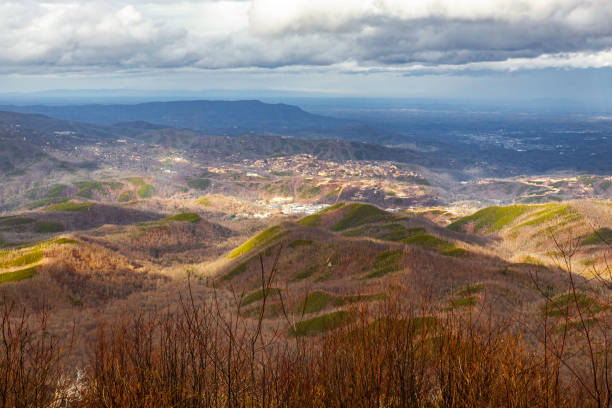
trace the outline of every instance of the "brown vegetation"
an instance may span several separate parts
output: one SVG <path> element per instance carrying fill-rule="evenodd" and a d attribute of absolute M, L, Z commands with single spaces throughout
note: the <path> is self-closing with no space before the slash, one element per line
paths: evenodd
<path fill-rule="evenodd" d="M 30 336 L 12 328 L 24 326 L 25 315 L 13 321 L 7 308 L 2 329 L 5 338 L 0 355 L 8 356 L 0 366 L 9 372 L 20 372 L 25 363 L 31 375 L 18 382 L 31 385 L 25 388 L 6 386 L 7 401 L 37 401 L 24 407 L 61 400 L 63 406 L 84 407 L 137 407 L 306 406 L 321 407 L 376 406 L 487 407 L 498 406 L 553 407 L 609 407 L 612 400 L 609 358 L 610 301 L 608 276 L 601 276 L 590 293 L 594 301 L 586 309 L 571 273 L 567 274 L 570 295 L 563 304 L 548 296 L 537 273 L 531 276 L 545 299 L 537 344 L 526 344 L 513 318 L 501 319 L 486 309 L 441 311 L 425 291 L 406 287 L 373 305 L 351 305 L 344 316 L 352 316 L 329 335 L 294 336 L 290 334 L 305 317 L 290 314 L 281 290 L 273 290 L 279 270 L 280 249 L 267 269 L 260 255 L 260 282 L 259 313 L 256 319 L 241 317 L 242 294 L 234 293 L 235 304 L 229 306 L 216 290 L 211 297 L 199 299 L 191 289 L 179 299 L 178 307 L 170 307 L 163 313 L 144 313 L 100 323 L 84 377 L 69 384 L 59 376 L 56 344 L 50 349 L 44 348 L 45 320 L 41 321 L 40 329 Z M 11 358 L 16 352 L 9 344 L 25 342 L 43 357 L 36 360 Z M 272 296 L 280 296 L 281 319 L 266 325 L 263 318 Z M 456 295 L 470 295 L 483 289 L 478 285 L 462 289 Z M 586 322 L 595 317 L 597 326 Z M 36 394 L 40 387 L 48 391 Z"/>
<path fill-rule="evenodd" d="M 9 406 L 116 407 L 196 407 L 365 406 L 486 407 L 499 406 L 560 407 L 609 407 L 611 403 L 610 380 L 610 269 L 594 265 L 591 280 L 573 274 L 574 257 L 582 249 L 579 239 L 563 244 L 554 236 L 557 267 L 512 263 L 476 252 L 459 257 L 445 255 L 429 248 L 368 236 L 347 236 L 323 228 L 281 224 L 287 233 L 249 246 L 250 250 L 234 260 L 220 253 L 220 274 L 210 277 L 194 271 L 189 280 L 162 275 L 168 271 L 154 261 L 150 248 L 159 248 L 174 257 L 224 240 L 232 232 L 202 220 L 198 222 L 151 223 L 124 227 L 106 227 L 78 235 L 75 243 L 44 248 L 45 261 L 32 279 L 2 285 L 4 316 L 0 330 L 0 369 L 8 378 L 1 386 Z M 59 337 L 70 333 L 69 322 L 74 320 L 76 343 Z"/>

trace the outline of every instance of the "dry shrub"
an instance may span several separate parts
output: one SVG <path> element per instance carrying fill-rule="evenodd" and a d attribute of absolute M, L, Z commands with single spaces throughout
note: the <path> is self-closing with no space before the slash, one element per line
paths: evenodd
<path fill-rule="evenodd" d="M 124 256 L 97 244 L 83 243 L 77 247 L 69 246 L 61 246 L 54 248 L 48 252 L 48 256 L 55 259 L 55 262 L 46 264 L 40 269 L 61 287 L 78 297 L 84 304 L 91 305 L 100 304 L 108 300 L 124 298 L 134 292 L 154 289 L 160 281 L 168 280 L 160 275 L 135 269 L 132 263 Z"/>
<path fill-rule="evenodd" d="M 0 301 L 0 407 L 38 407 L 59 406 L 64 400 L 62 390 L 66 384 L 62 376 L 62 368 L 60 361 L 62 350 L 57 339 L 52 337 L 47 330 L 47 313 L 43 311 L 34 322 L 26 315 L 25 310 L 19 310 L 14 302 L 2 297 Z"/>
<path fill-rule="evenodd" d="M 542 356 L 525 351 L 519 337 L 507 333 L 501 325 L 480 326 L 458 315 L 422 318 L 424 310 L 404 309 L 390 301 L 375 310 L 364 308 L 351 310 L 357 318 L 331 335 L 297 338 L 284 335 L 263 336 L 256 323 L 220 313 L 214 301 L 199 305 L 190 300 L 182 302 L 180 313 L 168 313 L 161 316 L 139 316 L 115 325 L 101 327 L 82 404 L 88 407 L 219 407 L 223 406 L 256 407 L 344 407 L 361 406 L 406 407 L 428 406 L 435 407 L 534 407 L 597 406 L 574 384 L 553 380 Z"/>
<path fill-rule="evenodd" d="M 611 407 L 608 331 L 596 332 L 599 325 L 609 328 L 609 280 L 602 280 L 598 326 L 591 330 L 581 316 L 575 326 L 565 325 L 563 331 L 555 331 L 543 315 L 544 342 L 541 351 L 527 346 L 507 321 L 489 315 L 458 311 L 440 312 L 434 303 L 409 304 L 391 296 L 376 306 L 357 305 L 347 310 L 349 318 L 343 327 L 326 334 L 311 336 L 294 336 L 285 300 L 281 298 L 282 326 L 266 327 L 263 318 L 277 271 L 278 254 L 269 272 L 265 274 L 264 261 L 260 258 L 262 300 L 258 319 L 243 318 L 239 312 L 242 296 L 235 294 L 236 307 L 230 310 L 219 298 L 195 299 L 192 291 L 178 301 L 178 307 L 155 313 L 142 314 L 100 324 L 85 378 L 66 406 L 81 407 L 481 407 Z M 0 349 L 7 357 L 2 369 L 11 373 L 3 391 L 9 406 L 49 406 L 62 390 L 54 352 L 45 346 L 44 336 L 33 337 L 18 331 L 8 337 L 30 346 Z M 581 314 L 576 288 L 569 274 L 571 299 L 576 301 L 574 308 Z M 23 400 L 26 405 L 14 405 Z"/>

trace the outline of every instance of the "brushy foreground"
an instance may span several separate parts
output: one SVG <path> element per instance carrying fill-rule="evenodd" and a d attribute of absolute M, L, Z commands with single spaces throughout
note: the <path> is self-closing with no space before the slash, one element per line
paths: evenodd
<path fill-rule="evenodd" d="M 593 364 L 573 364 L 558 340 L 549 339 L 537 352 L 522 343 L 520 336 L 507 331 L 504 324 L 493 324 L 491 319 L 476 319 L 472 316 L 437 313 L 426 306 L 408 308 L 391 299 L 374 308 L 356 307 L 348 312 L 351 316 L 341 328 L 325 336 L 293 336 L 290 330 L 262 330 L 263 319 L 255 320 L 221 312 L 218 301 L 199 302 L 188 296 L 172 312 L 128 317 L 121 321 L 101 324 L 85 374 L 69 376 L 62 362 L 63 344 L 47 334 L 45 314 L 36 323 L 16 311 L 15 306 L 4 298 L 0 334 L 0 406 L 7 407 L 506 407 L 610 407 L 609 343 L 586 354 Z M 572 342 L 585 340 L 572 334 Z M 262 313 L 266 303 L 264 294 Z"/>
<path fill-rule="evenodd" d="M 552 297 L 533 275 L 533 284 L 543 298 L 541 311 L 530 315 L 531 333 L 519 316 L 504 319 L 485 309 L 444 308 L 413 290 L 377 294 L 375 304 L 352 302 L 352 298 L 335 298 L 322 292 L 312 292 L 312 299 L 339 302 L 348 308 L 305 320 L 306 303 L 298 322 L 288 310 L 281 291 L 275 286 L 280 252 L 268 273 L 261 258 L 261 289 L 246 296 L 233 293 L 233 302 L 214 285 L 205 299 L 196 298 L 189 279 L 188 290 L 173 304 L 158 313 L 125 314 L 121 320 L 101 321 L 83 371 L 76 370 L 69 357 L 73 340 L 54 337 L 47 328 L 48 311 L 29 313 L 7 297 L 0 299 L 0 407 L 187 407 L 514 407 L 610 407 L 612 403 L 610 268 L 594 276 L 588 288 L 579 288 L 569 267 L 566 292 Z M 274 324 L 264 318 L 273 296 L 281 297 L 277 319 Z M 466 299 L 482 290 L 482 286 L 472 285 L 457 293 Z M 243 310 L 244 306 L 255 302 L 260 306 Z"/>

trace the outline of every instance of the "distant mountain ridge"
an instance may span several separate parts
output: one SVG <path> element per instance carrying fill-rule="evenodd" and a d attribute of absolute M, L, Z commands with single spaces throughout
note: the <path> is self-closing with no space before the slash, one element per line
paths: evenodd
<path fill-rule="evenodd" d="M 90 123 L 100 125 L 114 125 L 118 123 L 142 122 L 182 129 L 188 129 L 200 132 L 223 135 L 242 135 L 252 133 L 265 134 L 288 135 L 306 138 L 327 138 L 334 137 L 373 142 L 372 138 L 388 139 L 392 136 L 354 120 L 336 118 L 309 113 L 294 105 L 264 103 L 258 100 L 216 101 L 195 101 L 153 102 L 136 104 L 51 106 L 40 105 L 32 106 L 0 106 L 0 110 L 33 114 L 42 114 L 58 119 Z"/>

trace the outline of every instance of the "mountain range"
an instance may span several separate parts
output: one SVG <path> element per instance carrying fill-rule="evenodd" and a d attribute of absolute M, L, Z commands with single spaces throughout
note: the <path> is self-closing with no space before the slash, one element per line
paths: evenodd
<path fill-rule="evenodd" d="M 328 138 L 339 137 L 357 140 L 372 140 L 374 136 L 389 137 L 391 132 L 383 132 L 356 120 L 341 119 L 309 113 L 294 105 L 280 104 L 270 104 L 255 100 L 225 101 L 203 101 L 150 102 L 137 104 L 50 106 L 39 105 L 33 106 L 14 106 L 8 105 L 0 106 L 0 110 L 45 115 L 59 119 L 103 125 L 112 125 L 123 122 L 143 122 L 181 129 L 187 129 L 203 133 L 234 136 L 252 133 L 282 135 L 290 135 L 309 138 Z"/>

